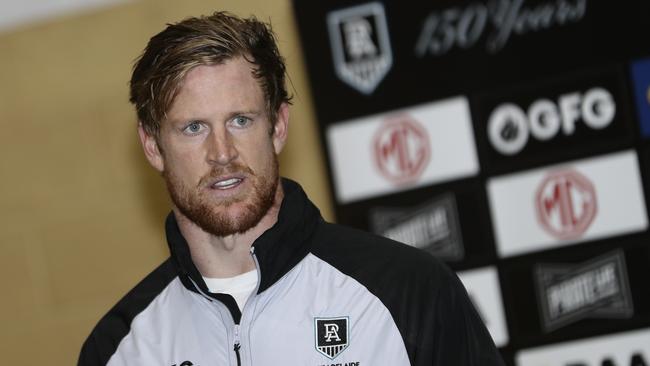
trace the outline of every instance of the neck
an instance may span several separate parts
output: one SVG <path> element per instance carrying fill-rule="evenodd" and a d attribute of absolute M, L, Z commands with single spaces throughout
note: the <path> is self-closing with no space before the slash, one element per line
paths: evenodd
<path fill-rule="evenodd" d="M 174 206 L 173 209 L 179 228 L 189 247 L 192 259 L 198 270 L 204 277 L 215 278 L 221 278 L 232 277 L 255 269 L 255 263 L 250 253 L 250 249 L 254 241 L 277 222 L 280 205 L 284 196 L 281 182 L 279 182 L 276 191 L 273 205 L 256 225 L 245 232 L 222 237 L 213 235 L 206 232 L 185 216 Z"/>

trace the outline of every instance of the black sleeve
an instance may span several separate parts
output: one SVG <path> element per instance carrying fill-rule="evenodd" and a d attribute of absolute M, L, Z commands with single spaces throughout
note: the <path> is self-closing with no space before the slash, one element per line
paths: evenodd
<path fill-rule="evenodd" d="M 122 340 L 130 331 L 131 323 L 135 317 L 144 310 L 177 275 L 170 258 L 164 262 L 137 285 L 114 306 L 97 324 L 82 346 L 78 361 L 78 366 L 102 366 L 107 364 Z"/>
<path fill-rule="evenodd" d="M 433 312 L 432 333 L 432 362 L 426 365 L 469 365 L 476 366 L 505 365 L 489 333 L 470 300 L 463 285 L 455 274 L 446 267 L 443 268 L 445 273 Z M 424 363 L 416 362 L 416 365 L 425 365 Z"/>

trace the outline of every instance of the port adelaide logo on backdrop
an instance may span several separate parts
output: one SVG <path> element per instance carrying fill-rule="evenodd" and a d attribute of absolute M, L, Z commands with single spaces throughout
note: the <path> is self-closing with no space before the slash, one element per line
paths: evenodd
<path fill-rule="evenodd" d="M 338 77 L 343 81 L 360 92 L 366 94 L 371 94 L 383 79 L 390 69 L 393 61 L 388 30 L 383 4 L 376 2 L 366 4 L 334 11 L 328 13 L 327 20 L 334 65 Z"/>
<path fill-rule="evenodd" d="M 373 141 L 373 154 L 377 168 L 383 177 L 396 184 L 410 183 L 418 179 L 429 162 L 431 152 L 430 141 L 426 130 L 413 118 L 407 113 L 387 118 L 375 135 Z"/>
<path fill-rule="evenodd" d="M 538 220 L 544 230 L 556 238 L 566 240 L 578 238 L 587 230 L 597 213 L 597 198 L 594 186 L 588 178 L 574 170 L 559 170 L 551 173 L 542 181 L 536 193 L 535 200 Z"/>
<path fill-rule="evenodd" d="M 334 317 L 332 318 L 314 318 L 316 348 L 318 352 L 331 359 L 335 358 L 348 347 L 349 333 L 349 317 Z"/>
<path fill-rule="evenodd" d="M 391 239 L 422 249 L 443 260 L 450 261 L 461 261 L 464 257 L 464 251 L 460 226 L 455 199 L 452 194 L 446 194 L 416 207 L 406 208 L 375 208 L 370 211 L 370 221 L 373 232 Z"/>
<path fill-rule="evenodd" d="M 626 265 L 623 251 L 617 250 L 610 253 L 577 265 L 556 264 L 541 264 L 536 266 L 535 273 L 536 284 L 540 305 L 542 325 L 544 330 L 549 332 L 586 318 L 627 318 L 633 315 L 633 306 L 631 293 L 628 281 Z"/>

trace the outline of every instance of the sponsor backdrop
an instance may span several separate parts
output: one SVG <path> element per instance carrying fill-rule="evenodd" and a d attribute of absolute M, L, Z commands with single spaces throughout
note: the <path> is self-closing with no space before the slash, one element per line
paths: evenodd
<path fill-rule="evenodd" d="M 509 365 L 650 365 L 650 294 L 646 281 L 650 276 L 650 254 L 647 201 L 650 178 L 650 52 L 647 24 L 650 2 L 635 0 L 620 3 L 591 0 L 521 0 L 421 1 L 416 2 L 331 0 L 326 2 L 292 1 L 305 54 L 338 221 L 405 242 L 442 259 L 456 270 Z"/>

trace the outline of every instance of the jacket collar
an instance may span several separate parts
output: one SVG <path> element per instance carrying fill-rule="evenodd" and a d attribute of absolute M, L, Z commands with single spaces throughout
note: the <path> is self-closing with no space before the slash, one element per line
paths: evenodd
<path fill-rule="evenodd" d="M 264 291 L 290 270 L 310 252 L 313 233 L 317 226 L 322 220 L 319 210 L 310 201 L 298 183 L 283 177 L 282 182 L 284 193 L 284 197 L 281 204 L 277 222 L 254 241 L 253 249 L 259 265 L 260 277 L 259 293 Z M 172 258 L 179 272 L 179 276 L 185 287 L 197 293 L 196 285 L 205 293 L 209 293 L 200 273 L 192 261 L 189 248 L 178 227 L 174 214 L 170 213 L 166 220 L 166 235 Z"/>

